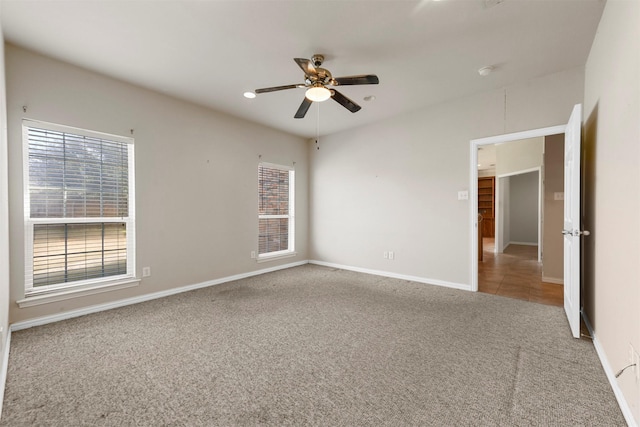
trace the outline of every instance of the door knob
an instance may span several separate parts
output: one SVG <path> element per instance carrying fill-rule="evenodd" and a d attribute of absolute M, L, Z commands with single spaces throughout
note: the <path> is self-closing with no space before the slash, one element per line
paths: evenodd
<path fill-rule="evenodd" d="M 563 235 L 580 236 L 581 234 L 585 236 L 589 236 L 591 234 L 590 231 L 584 230 L 585 231 L 576 230 L 570 231 L 572 230 L 562 230 L 562 233 Z"/>

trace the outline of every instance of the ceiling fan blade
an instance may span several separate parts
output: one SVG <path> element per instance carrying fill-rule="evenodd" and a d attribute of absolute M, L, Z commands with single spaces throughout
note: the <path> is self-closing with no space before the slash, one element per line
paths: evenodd
<path fill-rule="evenodd" d="M 310 60 L 302 58 L 294 58 L 294 60 L 303 71 L 304 71 L 305 75 L 312 76 L 316 76 L 317 72 L 314 66 Z"/>
<path fill-rule="evenodd" d="M 306 114 L 312 103 L 312 101 L 305 97 L 302 102 L 295 115 L 294 118 L 299 119 L 304 118 Z"/>
<path fill-rule="evenodd" d="M 358 75 L 354 76 L 338 77 L 333 80 L 339 85 L 355 85 L 374 84 L 378 84 L 380 79 L 375 75 Z"/>
<path fill-rule="evenodd" d="M 256 94 L 271 92 L 282 90 L 291 89 L 300 87 L 304 87 L 304 85 L 302 84 L 291 84 L 293 85 L 288 85 L 265 88 L 257 89 L 255 91 Z"/>
<path fill-rule="evenodd" d="M 333 99 L 353 113 L 358 112 L 361 108 L 360 106 L 342 94 L 336 90 L 331 90 Z"/>

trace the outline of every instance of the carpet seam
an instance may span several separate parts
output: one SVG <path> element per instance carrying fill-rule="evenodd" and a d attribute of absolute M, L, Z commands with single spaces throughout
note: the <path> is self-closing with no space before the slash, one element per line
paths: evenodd
<path fill-rule="evenodd" d="M 509 400 L 510 402 L 507 409 L 507 419 L 512 420 L 515 409 L 515 403 L 516 388 L 518 381 L 521 369 L 522 357 L 522 348 L 519 344 L 517 347 L 517 351 L 514 376 L 513 375 L 509 391 L 510 396 Z"/>

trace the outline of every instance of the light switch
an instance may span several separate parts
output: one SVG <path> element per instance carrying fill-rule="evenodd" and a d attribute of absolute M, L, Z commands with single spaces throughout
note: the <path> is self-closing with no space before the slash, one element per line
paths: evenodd
<path fill-rule="evenodd" d="M 464 190 L 466 191 L 458 191 L 458 200 L 467 200 L 469 199 L 469 195 L 468 191 Z"/>
<path fill-rule="evenodd" d="M 554 200 L 564 200 L 564 192 L 554 192 Z"/>

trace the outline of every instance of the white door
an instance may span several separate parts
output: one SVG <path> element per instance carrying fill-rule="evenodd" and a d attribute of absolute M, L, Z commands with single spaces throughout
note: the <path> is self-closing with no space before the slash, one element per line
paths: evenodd
<path fill-rule="evenodd" d="M 581 285 L 580 270 L 581 232 L 580 213 L 580 168 L 582 113 L 582 104 L 574 105 L 574 107 L 565 131 L 564 182 L 564 226 L 563 230 L 564 238 L 564 307 L 574 338 L 580 338 L 580 320 L 581 306 L 580 289 Z"/>

